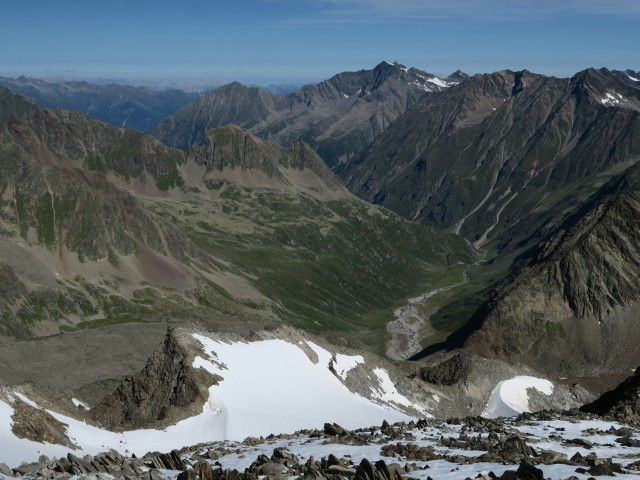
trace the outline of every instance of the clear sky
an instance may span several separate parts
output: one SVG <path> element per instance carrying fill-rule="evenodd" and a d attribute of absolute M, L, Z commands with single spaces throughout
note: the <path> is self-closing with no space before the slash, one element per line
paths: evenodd
<path fill-rule="evenodd" d="M 78 78 L 104 77 L 113 79 L 234 80 L 256 84 L 317 82 L 342 71 L 371 68 L 384 59 L 445 76 L 459 68 L 470 74 L 506 69 L 524 69 L 555 76 L 569 76 L 589 66 L 640 70 L 640 0 L 232 0 L 18 0 L 4 2 L 0 19 L 0 75 L 52 77 L 62 75 Z"/>

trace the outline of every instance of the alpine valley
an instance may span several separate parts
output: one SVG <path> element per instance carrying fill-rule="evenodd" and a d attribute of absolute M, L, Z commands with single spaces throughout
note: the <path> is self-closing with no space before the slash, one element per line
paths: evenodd
<path fill-rule="evenodd" d="M 640 259 L 640 89 L 637 72 L 587 69 L 567 79 L 509 70 L 471 76 L 458 71 L 446 78 L 384 61 L 372 69 L 342 73 L 283 95 L 234 82 L 201 94 L 123 85 L 2 78 L 0 91 L 0 478 L 194 480 L 372 480 L 492 478 L 515 479 L 580 479 L 603 475 L 636 478 L 640 471 Z"/>

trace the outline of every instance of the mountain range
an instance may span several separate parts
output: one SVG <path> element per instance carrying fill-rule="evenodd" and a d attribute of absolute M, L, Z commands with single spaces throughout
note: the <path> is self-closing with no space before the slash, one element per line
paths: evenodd
<path fill-rule="evenodd" d="M 167 147 L 150 136 L 91 120 L 73 111 L 45 110 L 2 89 L 2 184 L 3 280 L 11 287 L 3 299 L 3 333 L 24 337 L 70 329 L 152 318 L 214 318 L 231 315 L 253 321 L 289 321 L 317 331 L 356 331 L 385 326 L 375 316 L 411 292 L 434 281 L 439 270 L 456 261 L 473 262 L 474 253 L 461 238 L 409 222 L 385 210 L 371 206 L 351 195 L 317 155 L 302 142 L 279 148 L 232 126 L 212 130 L 187 153 Z"/>
<path fill-rule="evenodd" d="M 236 82 L 207 93 L 177 111 L 148 131 L 169 146 L 185 149 L 199 142 L 206 131 L 214 127 L 234 123 L 255 135 L 275 143 L 285 145 L 295 141 L 304 141 L 317 151 L 330 168 L 349 160 L 367 146 L 397 118 L 419 99 L 427 94 L 444 90 L 466 76 L 460 71 L 445 80 L 414 68 L 408 69 L 402 65 L 382 62 L 373 69 L 341 73 L 322 82 L 308 85 L 285 96 L 278 96 L 256 87 L 247 87 Z"/>
<path fill-rule="evenodd" d="M 96 119 L 120 127 L 145 131 L 178 109 L 193 100 L 197 96 L 178 89 L 156 89 L 149 87 L 139 87 L 111 82 L 98 84 L 85 81 L 68 80 L 61 82 L 54 82 L 21 76 L 17 78 L 0 77 L 0 84 L 8 88 L 14 93 L 30 98 L 43 108 L 54 109 L 59 108 L 77 111 L 90 118 Z"/>
<path fill-rule="evenodd" d="M 97 410 L 79 415 L 114 430 L 152 425 L 159 428 L 202 411 L 212 418 L 226 408 L 204 398 L 231 373 L 213 350 L 229 351 L 281 341 L 351 393 L 411 413 L 523 412 L 532 404 L 547 408 L 571 408 L 592 400 L 640 363 L 638 312 L 640 191 L 640 90 L 635 72 L 587 69 L 569 78 L 549 77 L 524 70 L 467 76 L 459 71 L 446 79 L 385 61 L 373 69 L 343 73 L 283 96 L 235 83 L 213 90 L 164 116 L 147 134 L 96 120 L 74 110 L 42 108 L 39 103 L 0 87 L 0 374 L 0 385 L 34 384 L 23 391 L 59 408 L 75 394 Z M 0 412 L 30 409 L 18 390 L 0 391 Z M 597 412 L 638 411 L 631 394 L 624 393 L 625 406 L 597 406 Z M 503 402 L 511 388 L 524 390 L 525 405 Z M 116 97 L 105 89 L 94 94 L 108 105 Z M 168 107 L 169 103 L 144 89 L 135 91 Z M 67 91 L 95 88 L 65 83 Z M 176 326 L 184 327 L 181 340 L 174 337 Z M 215 341 L 198 335 L 215 330 Z M 332 354 L 317 346 L 332 344 Z"/>
<path fill-rule="evenodd" d="M 639 137 L 640 90 L 621 81 L 609 70 L 587 69 L 567 80 L 530 73 L 506 71 L 474 76 L 439 95 L 424 97 L 377 139 L 368 151 L 352 162 L 340 166 L 337 171 L 350 190 L 366 200 L 385 206 L 410 219 L 461 234 L 478 247 L 490 247 L 498 253 L 507 253 L 547 238 L 611 176 L 620 173 L 635 161 L 640 151 Z"/>

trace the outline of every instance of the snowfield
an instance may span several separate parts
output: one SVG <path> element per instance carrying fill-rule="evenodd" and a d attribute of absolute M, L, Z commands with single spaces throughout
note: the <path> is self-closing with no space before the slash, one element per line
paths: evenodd
<path fill-rule="evenodd" d="M 488 440 L 489 431 L 501 430 L 501 441 L 516 434 L 538 451 L 551 450 L 569 455 L 596 453 L 599 458 L 611 458 L 625 466 L 640 458 L 640 434 L 634 429 L 632 435 L 639 447 L 621 445 L 616 431 L 621 425 L 598 420 L 551 420 L 480 419 L 468 424 L 430 419 L 418 423 L 393 406 L 415 406 L 397 390 L 388 372 L 380 367 L 371 368 L 371 400 L 350 391 L 344 382 L 352 369 L 368 367 L 362 356 L 336 355 L 311 342 L 290 343 L 283 340 L 226 343 L 201 335 L 193 334 L 205 352 L 195 358 L 193 366 L 223 377 L 219 384 L 211 386 L 202 413 L 162 430 L 145 429 L 120 433 L 109 432 L 55 412 L 48 412 L 66 425 L 69 438 L 81 448 L 77 450 L 16 438 L 11 431 L 13 404 L 18 398 L 36 407 L 35 403 L 22 394 L 4 390 L 8 402 L 0 401 L 0 462 L 15 468 L 22 462 L 36 462 L 41 455 L 60 458 L 70 452 L 79 457 L 96 454 L 113 449 L 125 455 L 140 457 L 151 451 L 166 452 L 183 448 L 182 458 L 190 465 L 203 458 L 213 465 L 215 457 L 221 468 L 243 471 L 262 453 L 270 457 L 275 447 L 283 447 L 294 453 L 303 465 L 312 455 L 318 460 L 331 454 L 343 459 L 346 467 L 354 468 L 365 458 L 372 462 L 382 459 L 388 463 L 415 463 L 415 469 L 407 474 L 414 479 L 461 479 L 491 472 L 499 476 L 506 470 L 516 470 L 517 466 L 478 460 L 486 451 L 479 450 L 471 438 Z M 530 388 L 547 396 L 553 393 L 553 383 L 536 377 L 518 376 L 498 383 L 487 402 L 485 417 L 512 416 L 528 411 Z M 384 445 L 399 449 L 404 444 L 428 449 L 437 455 L 427 462 L 384 451 Z M 576 473 L 574 464 L 539 465 L 547 478 L 589 478 Z M 336 423 L 353 432 L 353 436 L 337 438 L 322 434 L 324 422 Z M 163 471 L 164 478 L 175 478 L 179 471 Z M 618 474 L 618 478 L 638 478 L 630 474 Z M 379 428 L 384 420 L 396 426 Z M 575 443 L 580 438 L 587 440 L 593 445 Z M 444 442 L 448 438 L 455 440 L 455 444 Z"/>
<path fill-rule="evenodd" d="M 311 342 L 305 343 L 317 356 L 317 364 L 298 346 L 282 340 L 270 340 L 247 343 L 223 343 L 195 333 L 194 338 L 202 344 L 208 358 L 196 357 L 193 366 L 221 376 L 224 380 L 210 388 L 202 413 L 162 430 L 149 429 L 115 433 L 98 428 L 58 413 L 46 410 L 55 418 L 68 425 L 67 434 L 81 449 L 71 452 L 77 455 L 96 454 L 111 448 L 140 456 L 149 451 L 167 451 L 199 443 L 227 440 L 238 440 L 281 433 L 290 433 L 307 428 L 321 428 L 325 422 L 337 423 L 346 428 L 358 428 L 380 423 L 384 420 L 391 422 L 410 420 L 409 416 L 396 409 L 394 405 L 411 405 L 396 390 L 386 371 L 377 368 L 376 374 L 382 381 L 375 394 L 380 400 L 376 403 L 350 391 L 329 368 L 331 363 L 343 380 L 350 370 L 365 362 L 361 356 L 336 355 L 335 362 L 330 352 Z M 13 408 L 0 400 L 0 462 L 14 465 L 22 461 L 35 461 L 40 455 L 57 456 L 66 455 L 69 449 L 58 445 L 44 444 L 16 438 L 11 431 Z M 38 408 L 34 402 L 17 393 L 8 393 L 9 397 L 13 395 Z"/>
<path fill-rule="evenodd" d="M 220 425 L 221 434 L 209 440 L 240 440 L 250 436 L 264 436 L 274 433 L 292 433 L 303 428 L 320 428 L 326 422 L 335 422 L 346 428 L 356 428 L 379 423 L 386 419 L 391 422 L 411 419 L 391 406 L 400 399 L 391 381 L 381 384 L 381 404 L 377 404 L 351 392 L 329 369 L 333 354 L 313 343 L 307 342 L 319 360 L 315 364 L 300 347 L 282 340 L 271 340 L 248 343 L 220 343 L 202 335 L 193 335 L 210 355 L 209 359 L 197 358 L 195 365 L 224 378 L 220 385 L 214 385 L 209 390 L 209 403 L 225 423 Z M 350 357 L 343 355 L 337 358 L 337 373 L 344 379 L 350 369 L 365 361 L 360 357 Z"/>
<path fill-rule="evenodd" d="M 515 416 L 525 412 L 530 412 L 528 394 L 528 389 L 535 389 L 546 395 L 553 395 L 553 385 L 550 381 L 529 376 L 518 376 L 509 380 L 503 381 L 498 384 L 493 391 L 483 415 L 489 418 L 493 418 Z"/>

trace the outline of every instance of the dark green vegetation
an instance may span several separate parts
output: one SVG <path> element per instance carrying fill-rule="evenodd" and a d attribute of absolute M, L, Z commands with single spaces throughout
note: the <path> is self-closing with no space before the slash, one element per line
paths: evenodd
<path fill-rule="evenodd" d="M 171 146 L 185 150 L 203 139 L 205 132 L 212 128 L 229 124 L 237 124 L 247 131 L 282 146 L 298 140 L 308 143 L 330 167 L 349 160 L 366 147 L 397 118 L 426 93 L 443 90 L 442 81 L 435 76 L 413 68 L 407 69 L 400 65 L 383 62 L 373 69 L 342 73 L 320 83 L 309 85 L 285 96 L 277 96 L 259 88 L 249 88 L 235 82 L 208 93 L 180 109 L 151 129 L 150 133 Z M 457 81 L 465 75 L 460 73 L 451 81 Z"/>
<path fill-rule="evenodd" d="M 0 300 L 2 334 L 23 338 L 71 330 L 138 321 L 190 321 L 219 326 L 245 321 L 272 324 L 283 321 L 318 333 L 339 332 L 377 349 L 393 307 L 431 285 L 448 265 L 460 261 L 472 263 L 475 257 L 465 240 L 406 220 L 353 197 L 310 148 L 301 142 L 280 148 L 251 136 L 235 126 L 209 131 L 202 143 L 185 154 L 138 132 L 123 130 L 88 119 L 74 112 L 42 110 L 2 89 L 0 99 L 9 111 L 0 125 L 0 193 L 1 271 L 4 287 Z"/>
<path fill-rule="evenodd" d="M 157 90 L 145 87 L 137 87 L 112 83 L 103 85 L 98 85 L 80 81 L 71 81 L 55 83 L 23 76 L 18 78 L 10 78 L 0 77 L 0 84 L 9 88 L 12 92 L 30 98 L 43 108 L 54 109 L 59 108 L 77 111 L 88 117 L 120 127 L 145 131 L 176 110 L 193 100 L 194 96 L 177 89 Z"/>

